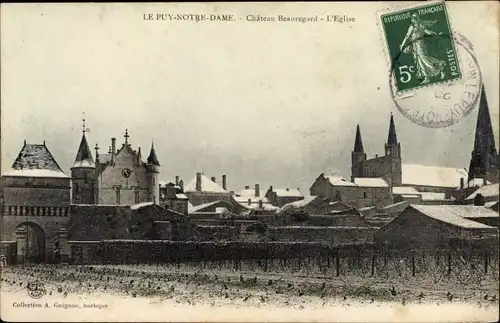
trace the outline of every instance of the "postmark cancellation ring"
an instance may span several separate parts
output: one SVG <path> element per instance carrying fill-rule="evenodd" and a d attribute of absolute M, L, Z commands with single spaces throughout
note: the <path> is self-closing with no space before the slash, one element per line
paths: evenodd
<path fill-rule="evenodd" d="M 389 73 L 389 85 L 392 98 L 397 108 L 406 118 L 419 125 L 430 128 L 440 128 L 452 126 L 457 123 L 474 109 L 480 97 L 482 86 L 482 79 L 479 65 L 471 44 L 466 37 L 455 32 L 450 35 L 437 35 L 431 36 L 439 46 L 440 40 L 452 40 L 455 45 L 456 53 L 456 66 L 461 69 L 461 77 L 450 80 L 446 80 L 404 91 L 398 91 L 395 67 L 402 68 L 398 63 L 406 48 L 402 48 L 392 61 Z M 403 77 L 409 77 L 416 71 L 407 66 L 403 74 L 399 73 Z"/>

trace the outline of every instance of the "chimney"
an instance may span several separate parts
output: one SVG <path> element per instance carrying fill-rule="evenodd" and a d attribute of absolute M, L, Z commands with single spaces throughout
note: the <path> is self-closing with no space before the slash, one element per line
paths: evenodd
<path fill-rule="evenodd" d="M 251 199 L 249 197 L 248 202 L 249 207 L 251 204 Z"/>
<path fill-rule="evenodd" d="M 116 153 L 116 138 L 111 138 L 112 143 L 111 148 L 111 162 L 114 162 L 114 157 Z"/>
<path fill-rule="evenodd" d="M 351 176 L 351 182 L 354 183 L 355 183 L 355 177 L 353 176 Z"/>
<path fill-rule="evenodd" d="M 259 200 L 259 209 L 262 209 L 263 207 L 263 201 L 261 200 Z"/>
<path fill-rule="evenodd" d="M 216 182 L 216 177 L 211 177 L 212 182 L 216 183 L 214 182 Z"/>
<path fill-rule="evenodd" d="M 233 195 L 234 195 L 235 192 L 234 191 L 230 191 L 230 194 Z"/>
<path fill-rule="evenodd" d="M 222 175 L 222 186 L 224 190 L 227 190 L 226 175 Z"/>
<path fill-rule="evenodd" d="M 460 189 L 463 189 L 464 187 L 464 178 L 460 178 Z"/>
<path fill-rule="evenodd" d="M 175 176 L 175 185 L 178 186 L 179 186 L 179 176 Z"/>
<path fill-rule="evenodd" d="M 486 177 L 483 177 L 483 185 L 487 185 L 487 181 Z"/>
<path fill-rule="evenodd" d="M 201 191 L 201 173 L 196 173 L 196 191 Z"/>
<path fill-rule="evenodd" d="M 250 189 L 250 186 L 245 186 L 246 191 L 247 190 Z"/>
<path fill-rule="evenodd" d="M 269 192 L 270 190 L 272 193 L 273 189 L 273 186 L 270 186 L 269 188 Z"/>
<path fill-rule="evenodd" d="M 260 186 L 259 184 L 255 184 L 255 197 L 260 197 Z"/>
<path fill-rule="evenodd" d="M 184 193 L 184 184 L 183 180 L 180 180 L 179 185 L 182 193 L 183 191 Z"/>

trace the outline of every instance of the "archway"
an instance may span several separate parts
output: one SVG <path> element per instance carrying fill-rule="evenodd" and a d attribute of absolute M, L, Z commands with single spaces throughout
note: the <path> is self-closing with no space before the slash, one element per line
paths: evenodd
<path fill-rule="evenodd" d="M 46 251 L 45 234 L 42 228 L 38 224 L 31 222 L 24 222 L 17 226 L 15 231 L 17 236 L 18 250 L 17 254 L 19 259 L 24 259 L 23 263 L 38 263 L 45 262 L 46 258 Z"/>

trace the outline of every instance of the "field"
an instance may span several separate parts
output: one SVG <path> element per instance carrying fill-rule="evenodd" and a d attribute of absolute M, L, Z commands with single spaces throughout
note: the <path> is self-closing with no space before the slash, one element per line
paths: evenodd
<path fill-rule="evenodd" d="M 317 261 L 303 261 L 300 265 L 291 261 L 286 264 L 279 260 L 270 260 L 264 272 L 260 261 L 243 261 L 235 265 L 234 261 L 198 262 L 174 264 L 138 265 L 45 265 L 2 267 L 2 286 L 21 290 L 26 282 L 36 278 L 45 284 L 48 293 L 74 294 L 95 292 L 136 297 L 153 297 L 168 298 L 180 303 L 194 304 L 206 302 L 213 306 L 228 304 L 255 305 L 263 304 L 300 306 L 305 302 L 312 302 L 325 305 L 331 302 L 341 302 L 358 301 L 363 302 L 388 301 L 401 303 L 422 302 L 428 303 L 461 302 L 494 305 L 498 303 L 498 270 L 485 273 L 482 268 L 478 270 L 465 270 L 457 266 L 447 275 L 446 263 L 440 268 L 427 263 L 426 269 L 419 263 L 419 273 L 414 273 L 412 266 L 402 263 L 388 262 L 384 270 L 376 267 L 373 273 L 369 265 L 354 267 L 338 276 L 335 267 L 329 268 Z"/>

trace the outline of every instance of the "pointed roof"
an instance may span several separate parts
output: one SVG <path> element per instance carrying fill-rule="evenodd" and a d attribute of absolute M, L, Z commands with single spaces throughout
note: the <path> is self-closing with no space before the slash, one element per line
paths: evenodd
<path fill-rule="evenodd" d="M 354 151 L 352 152 L 359 153 L 363 153 L 364 151 L 361 135 L 360 130 L 359 124 L 357 125 L 356 134 L 354 147 Z"/>
<path fill-rule="evenodd" d="M 45 144 L 27 144 L 25 142 L 18 156 L 14 162 L 10 170 L 2 175 L 9 176 L 38 177 L 46 177 L 69 178 L 62 170 L 48 149 Z"/>
<path fill-rule="evenodd" d="M 479 105 L 477 121 L 476 125 L 474 146 L 470 163 L 468 181 L 476 177 L 481 177 L 486 175 L 487 165 L 489 159 L 495 163 L 496 161 L 496 149 L 491 119 L 486 95 L 483 84 Z"/>
<path fill-rule="evenodd" d="M 74 164 L 73 164 L 72 168 L 95 168 L 95 164 L 86 138 L 85 133 L 84 133 L 81 140 L 80 145 L 78 149 Z"/>
<path fill-rule="evenodd" d="M 150 153 L 147 159 L 147 163 L 150 164 L 158 166 L 160 166 L 158 159 L 156 155 L 154 147 L 154 143 L 152 143 Z"/>
<path fill-rule="evenodd" d="M 201 178 L 201 192 L 223 193 L 228 193 L 227 191 L 223 189 L 220 185 L 213 181 L 205 175 L 202 174 L 200 180 Z M 196 175 L 189 183 L 184 186 L 184 192 L 196 192 Z"/>
<path fill-rule="evenodd" d="M 394 120 L 392 113 L 391 112 L 390 123 L 389 132 L 388 136 L 387 145 L 391 146 L 396 145 L 398 144 L 397 138 Z"/>

